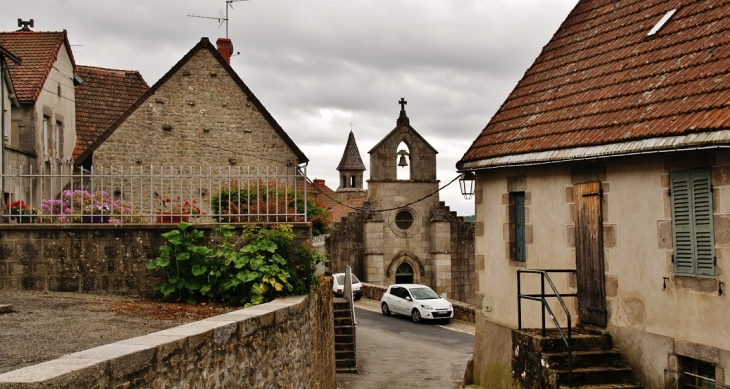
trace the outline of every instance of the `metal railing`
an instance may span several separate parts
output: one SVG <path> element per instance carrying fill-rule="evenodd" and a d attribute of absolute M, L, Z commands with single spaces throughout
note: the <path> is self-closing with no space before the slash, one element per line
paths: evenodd
<path fill-rule="evenodd" d="M 577 297 L 577 293 L 566 293 L 561 295 L 558 291 L 548 273 L 569 273 L 576 274 L 576 270 L 566 269 L 556 269 L 546 270 L 530 269 L 526 270 L 518 269 L 517 274 L 518 304 L 518 329 L 522 330 L 522 315 L 521 304 L 523 299 L 541 302 L 542 306 L 541 324 L 542 332 L 542 337 L 546 337 L 546 311 L 548 312 L 558 332 L 567 348 L 568 356 L 568 386 L 572 388 L 572 325 L 570 312 L 564 302 L 562 297 Z M 538 274 L 541 276 L 541 288 L 539 294 L 522 294 L 521 277 L 523 273 Z M 557 298 L 565 313 L 567 318 L 567 336 L 562 329 L 547 301 L 548 297 L 553 298 Z M 545 294 L 545 284 L 546 280 L 552 290 L 552 294 Z"/>
<path fill-rule="evenodd" d="M 245 167 L 175 167 L 134 166 L 130 167 L 93 168 L 89 171 L 69 168 L 64 171 L 36 172 L 30 167 L 22 169 L 7 166 L 2 175 L 5 207 L 3 215 L 11 221 L 53 223 L 103 222 L 130 223 L 176 222 L 182 219 L 197 223 L 260 222 L 266 223 L 307 222 L 307 194 L 306 171 L 304 167 L 271 168 Z"/>

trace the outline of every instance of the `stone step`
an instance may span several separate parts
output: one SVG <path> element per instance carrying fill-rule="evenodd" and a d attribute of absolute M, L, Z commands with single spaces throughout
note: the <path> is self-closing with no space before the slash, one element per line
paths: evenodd
<path fill-rule="evenodd" d="M 354 333 L 354 327 L 352 326 L 344 326 L 342 327 L 334 327 L 335 335 L 353 335 Z"/>
<path fill-rule="evenodd" d="M 345 360 L 336 360 L 336 367 L 337 369 L 344 368 L 356 368 L 356 360 L 354 359 L 349 359 Z"/>
<path fill-rule="evenodd" d="M 336 343 L 335 346 L 335 351 L 355 351 L 356 346 L 354 342 L 350 343 Z"/>
<path fill-rule="evenodd" d="M 335 354 L 335 359 L 336 361 L 345 360 L 355 360 L 356 356 L 355 351 L 337 351 L 336 349 Z"/>
<path fill-rule="evenodd" d="M 343 327 L 348 326 L 352 327 L 353 323 L 352 317 L 335 317 L 334 320 L 334 326 L 337 327 Z"/>
<path fill-rule="evenodd" d="M 359 372 L 358 371 L 357 367 L 344 367 L 340 368 L 336 368 L 336 373 L 351 374 L 356 374 Z"/>
<path fill-rule="evenodd" d="M 615 367 L 606 366 L 602 367 L 593 367 L 572 369 L 572 385 L 589 385 L 612 384 L 627 384 L 631 383 L 631 369 L 627 367 Z M 550 370 L 558 376 L 558 385 L 568 385 L 568 371 L 567 370 Z"/>
<path fill-rule="evenodd" d="M 609 350 L 611 349 L 611 341 L 609 337 L 605 335 L 575 334 L 571 338 L 571 349 L 574 351 Z M 567 351 L 567 347 L 564 341 L 561 337 L 547 336 L 540 339 L 541 348 L 543 352 L 552 353 Z"/>
<path fill-rule="evenodd" d="M 584 367 L 597 366 L 612 366 L 617 367 L 622 366 L 621 353 L 616 349 L 605 350 L 599 349 L 600 350 L 578 351 L 574 351 L 572 365 L 573 369 Z M 568 355 L 566 351 L 559 353 L 542 353 L 547 365 L 546 367 L 550 369 L 567 369 L 568 365 Z"/>
<path fill-rule="evenodd" d="M 567 385 L 563 385 L 559 386 L 559 389 L 643 389 L 643 387 L 632 384 L 602 384 L 598 385 L 584 385 L 568 387 Z"/>
<path fill-rule="evenodd" d="M 13 312 L 13 305 L 11 304 L 0 304 L 0 314 Z"/>
<path fill-rule="evenodd" d="M 352 316 L 351 310 L 349 309 L 335 309 L 333 312 L 333 316 L 335 317 Z"/>

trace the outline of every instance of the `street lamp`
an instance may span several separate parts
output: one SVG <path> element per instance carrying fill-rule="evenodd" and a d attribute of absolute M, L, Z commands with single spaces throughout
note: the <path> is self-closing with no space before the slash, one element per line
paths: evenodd
<path fill-rule="evenodd" d="M 462 173 L 459 181 L 461 192 L 465 199 L 469 200 L 473 197 L 474 193 L 474 185 L 476 177 L 474 172 L 468 171 Z"/>

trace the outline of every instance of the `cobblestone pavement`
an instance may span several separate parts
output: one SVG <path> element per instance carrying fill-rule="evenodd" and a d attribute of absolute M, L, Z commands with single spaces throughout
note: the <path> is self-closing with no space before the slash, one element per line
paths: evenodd
<path fill-rule="evenodd" d="M 456 320 L 444 325 L 410 323 L 409 318 L 402 316 L 384 317 L 380 315 L 379 300 L 362 299 L 354 305 L 368 312 L 358 310 L 360 317 L 356 316 L 358 326 L 356 331 L 357 343 L 358 374 L 338 374 L 338 389 L 403 388 L 436 389 L 461 388 L 466 363 L 471 357 L 473 345 L 474 324 Z M 386 325 L 397 328 L 391 331 L 383 328 L 373 320 L 380 321 L 385 320 Z"/>

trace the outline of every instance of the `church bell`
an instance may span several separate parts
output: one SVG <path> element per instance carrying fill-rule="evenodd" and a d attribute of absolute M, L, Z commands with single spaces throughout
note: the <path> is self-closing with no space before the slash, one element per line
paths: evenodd
<path fill-rule="evenodd" d="M 401 156 L 400 157 L 398 165 L 400 167 L 404 167 L 408 166 L 407 160 L 406 159 L 406 155 L 409 155 L 407 151 L 403 150 L 401 150 L 397 153 Z"/>

